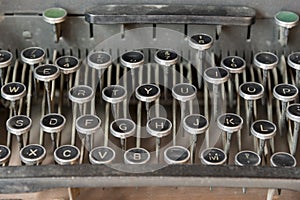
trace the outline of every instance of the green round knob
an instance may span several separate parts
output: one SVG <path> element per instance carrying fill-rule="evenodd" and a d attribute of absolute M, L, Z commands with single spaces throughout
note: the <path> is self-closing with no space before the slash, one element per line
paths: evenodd
<path fill-rule="evenodd" d="M 64 21 L 65 21 L 67 15 L 67 11 L 65 9 L 61 8 L 50 8 L 46 10 L 43 13 L 43 17 L 44 21 L 48 22 L 46 23 L 55 24 L 60 23 Z"/>
<path fill-rule="evenodd" d="M 281 11 L 277 13 L 274 18 L 275 18 L 275 20 L 276 24 L 282 27 L 287 28 L 291 28 L 297 25 L 299 18 L 299 17 L 296 13 L 289 11 Z"/>

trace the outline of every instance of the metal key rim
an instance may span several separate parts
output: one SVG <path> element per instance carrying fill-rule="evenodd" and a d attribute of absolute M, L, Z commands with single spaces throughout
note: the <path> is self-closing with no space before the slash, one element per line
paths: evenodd
<path fill-rule="evenodd" d="M 63 74 L 70 74 L 76 72 L 80 67 L 80 62 L 78 58 L 74 56 L 64 56 L 57 58 L 55 62 L 55 64 L 60 70 L 60 72 L 61 70 Z M 76 60 L 77 63 L 78 64 L 73 67 L 69 68 L 65 68 L 58 65 L 58 61 L 61 59 L 65 59 L 66 58 L 71 58 Z"/>
<path fill-rule="evenodd" d="M 89 66 L 97 70 L 105 69 L 112 65 L 112 59 L 110 54 L 106 52 L 102 51 L 96 51 L 94 52 L 93 52 L 88 55 L 87 62 L 88 66 Z M 109 61 L 105 63 L 99 64 L 101 63 L 96 63 L 92 61 L 91 60 L 91 56 L 95 54 L 104 54 L 108 56 L 109 57 Z"/>
<path fill-rule="evenodd" d="M 164 155 L 164 161 L 168 164 L 180 164 L 185 163 L 190 159 L 190 155 L 191 155 L 190 151 L 186 148 L 185 147 L 176 145 L 177 146 L 171 146 L 166 149 L 165 148 Z M 167 152 L 171 149 L 173 148 L 177 148 L 181 149 L 187 153 L 187 157 L 183 160 L 177 161 L 171 159 L 167 156 Z"/>
<path fill-rule="evenodd" d="M 205 133 L 205 132 L 209 126 L 209 124 L 208 120 L 205 116 L 198 114 L 189 114 L 191 115 L 187 115 L 183 120 L 183 126 L 184 130 L 193 135 L 198 134 L 200 134 Z M 192 116 L 195 116 L 203 118 L 206 120 L 206 125 L 204 127 L 198 128 L 191 128 L 191 127 L 187 125 L 186 120 L 190 117 Z"/>
<path fill-rule="evenodd" d="M 39 47 L 30 47 L 23 49 L 21 52 L 21 60 L 25 63 L 31 65 L 37 64 L 42 62 L 43 61 L 45 56 L 45 52 L 44 49 L 43 49 Z M 38 49 L 42 51 L 43 53 L 43 55 L 37 58 L 28 58 L 24 57 L 23 53 L 28 50 L 30 49 L 34 49 L 32 48 L 37 49 Z"/>
<path fill-rule="evenodd" d="M 40 125 L 43 131 L 47 133 L 56 133 L 62 131 L 66 123 L 66 119 L 63 115 L 56 113 L 52 113 L 48 114 L 44 116 L 43 117 L 40 121 Z M 62 124 L 58 126 L 53 128 L 54 127 L 51 127 L 47 126 L 42 123 L 43 119 L 50 116 L 54 116 L 52 115 L 56 115 L 62 118 L 63 122 Z"/>
<path fill-rule="evenodd" d="M 213 44 L 213 39 L 210 35 L 203 33 L 198 33 L 200 34 L 195 34 L 189 37 L 188 43 L 191 48 L 192 46 L 192 48 L 197 50 L 202 51 L 209 49 Z M 193 40 L 191 39 L 193 36 L 197 36 L 199 35 L 203 35 L 209 37 L 211 41 L 209 43 L 205 44 L 201 44 L 193 42 Z"/>

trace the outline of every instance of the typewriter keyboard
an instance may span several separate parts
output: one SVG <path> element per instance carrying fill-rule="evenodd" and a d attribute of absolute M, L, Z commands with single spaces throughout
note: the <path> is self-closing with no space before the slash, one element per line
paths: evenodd
<path fill-rule="evenodd" d="M 235 51 L 226 50 L 218 40 L 222 39 L 222 26 L 217 25 L 215 35 L 201 29 L 188 34 L 180 33 L 175 30 L 153 26 L 149 27 L 129 28 L 125 31 L 122 25 L 120 33 L 113 35 L 93 48 L 58 48 L 34 45 L 21 49 L 0 49 L 0 84 L 1 88 L 0 107 L 0 165 L 0 177 L 8 182 L 16 180 L 16 188 L 3 187 L 0 192 L 29 192 L 58 187 L 131 186 L 178 186 L 214 186 L 237 187 L 256 187 L 299 190 L 299 167 L 300 158 L 298 140 L 300 125 L 300 107 L 299 98 L 300 78 L 300 53 L 288 48 L 288 31 L 297 24 L 298 16 L 291 12 L 279 12 L 274 18 L 278 31 L 278 39 L 275 50 L 256 49 L 251 47 L 251 42 L 256 38 L 245 35 L 246 47 Z M 54 26 L 54 42 L 58 43 L 63 40 L 61 24 L 67 19 L 65 9 L 46 10 L 43 15 L 43 20 Z M 98 10 L 87 10 L 86 18 L 92 28 L 103 21 Z M 249 23 L 248 18 L 244 18 L 237 24 Z M 258 187 L 254 181 L 264 179 Z M 220 183 L 222 179 L 229 180 L 228 184 Z M 201 180 L 208 177 L 213 178 L 207 182 Z M 141 18 L 141 23 L 145 22 L 146 18 Z M 19 186 L 26 183 L 31 183 L 23 187 Z"/>

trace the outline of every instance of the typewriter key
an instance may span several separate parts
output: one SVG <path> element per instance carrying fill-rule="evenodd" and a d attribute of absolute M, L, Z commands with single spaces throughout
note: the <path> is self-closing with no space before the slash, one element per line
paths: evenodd
<path fill-rule="evenodd" d="M 190 148 L 191 154 L 191 163 L 193 163 L 195 158 L 195 149 L 197 141 L 197 135 L 200 134 L 205 133 L 209 125 L 207 118 L 199 114 L 193 114 L 186 116 L 183 120 L 183 127 L 185 131 L 192 135 L 192 143 Z"/>
<path fill-rule="evenodd" d="M 205 51 L 209 49 L 213 44 L 213 39 L 210 35 L 202 33 L 198 34 L 197 34 L 190 37 L 189 42 L 189 46 L 194 49 L 198 50 L 199 60 L 198 71 L 197 75 L 198 83 L 198 88 L 200 89 L 202 86 L 202 79 L 203 71 L 205 68 Z"/>
<path fill-rule="evenodd" d="M 254 65 L 263 70 L 263 87 L 266 88 L 267 88 L 268 70 L 271 70 L 277 66 L 278 62 L 278 58 L 275 54 L 268 52 L 259 52 L 261 53 L 257 53 L 254 57 L 254 62 L 253 60 Z"/>
<path fill-rule="evenodd" d="M 155 117 L 157 118 L 153 118 L 148 121 L 146 127 L 147 132 L 152 136 L 156 137 L 156 156 L 157 160 L 159 160 L 159 156 L 160 142 L 161 138 L 168 135 L 172 132 L 172 125 L 171 121 L 165 118 L 159 117 Z"/>
<path fill-rule="evenodd" d="M 9 159 L 11 154 L 11 153 L 10 149 L 6 146 L 2 145 L 0 145 L 0 165 L 5 165 Z"/>
<path fill-rule="evenodd" d="M 299 17 L 296 13 L 288 11 L 281 11 L 277 13 L 276 13 L 275 17 L 274 15 L 275 23 L 279 26 L 280 32 L 280 40 L 281 44 L 285 46 L 287 43 L 289 31 L 290 28 L 292 28 L 297 25 L 298 21 L 299 21 Z"/>
<path fill-rule="evenodd" d="M 42 146 L 38 144 L 30 144 L 24 147 L 20 150 L 20 157 L 22 162 L 27 165 L 37 165 L 41 164 L 44 159 L 46 156 L 46 149 Z"/>
<path fill-rule="evenodd" d="M 51 139 L 54 150 L 58 146 L 56 142 L 56 134 L 59 134 L 63 129 L 65 125 L 66 121 L 65 117 L 63 115 L 55 113 L 45 115 L 40 121 L 40 124 L 41 128 L 44 132 L 52 134 L 51 135 Z"/>
<path fill-rule="evenodd" d="M 110 126 L 110 131 L 112 135 L 120 139 L 122 150 L 125 150 L 126 148 L 126 138 L 127 138 L 134 135 L 136 130 L 136 125 L 132 120 L 128 119 L 118 119 L 114 121 L 113 121 Z"/>
<path fill-rule="evenodd" d="M 38 47 L 30 47 L 23 50 L 22 49 L 21 56 L 21 60 L 25 63 L 31 66 L 32 67 L 32 71 L 34 71 L 34 67 L 33 65 L 37 64 L 42 63 L 45 57 L 45 52 L 42 48 Z"/>
<path fill-rule="evenodd" d="M 80 115 L 84 115 L 83 110 L 82 104 L 89 102 L 94 98 L 94 92 L 92 88 L 86 85 L 77 85 L 79 86 L 75 86 L 69 90 L 69 99 L 74 103 L 78 103 L 79 105 Z"/>
<path fill-rule="evenodd" d="M 176 52 L 172 50 L 167 50 L 168 49 L 164 50 L 160 50 L 155 53 L 154 59 L 157 64 L 164 66 L 164 76 L 163 74 L 164 80 L 164 98 L 167 99 L 167 89 L 169 85 L 168 81 L 169 73 L 169 67 L 176 64 L 178 59 L 178 56 Z"/>
<path fill-rule="evenodd" d="M 221 165 L 225 163 L 227 159 L 227 156 L 223 150 L 216 148 L 208 148 L 201 152 L 200 157 L 201 163 L 205 165 Z"/>
<path fill-rule="evenodd" d="M 158 99 L 160 95 L 160 89 L 157 85 L 151 84 L 145 84 L 138 86 L 135 91 L 135 95 L 137 99 L 141 101 L 146 103 L 147 120 L 151 119 L 150 118 L 149 107 L 150 102 L 152 102 Z"/>
<path fill-rule="evenodd" d="M 281 134 L 284 130 L 282 129 L 285 127 L 286 115 L 286 108 L 289 101 L 293 101 L 296 100 L 298 93 L 298 89 L 294 85 L 288 84 L 279 84 L 274 87 L 273 92 L 274 97 L 278 100 L 281 101 L 281 105 L 282 109 L 281 108 L 280 126 L 280 132 Z"/>
<path fill-rule="evenodd" d="M 300 119 L 300 104 L 298 103 L 294 104 L 292 104 L 287 107 L 286 116 L 289 119 L 293 121 L 294 121 L 294 127 L 293 136 L 291 142 L 292 142 L 290 150 L 292 155 L 295 155 L 297 147 L 298 135 L 299 135 Z"/>
<path fill-rule="evenodd" d="M 47 64 L 43 65 L 41 65 L 36 68 L 35 67 L 34 76 L 37 80 L 42 81 L 44 82 L 44 86 L 46 91 L 47 98 L 48 112 L 50 113 L 52 112 L 51 105 L 52 104 L 50 96 L 50 89 L 49 82 L 55 80 L 60 74 L 59 68 L 55 65 Z"/>
<path fill-rule="evenodd" d="M 65 21 L 67 15 L 67 11 L 65 9 L 61 8 L 49 8 L 43 12 L 43 20 L 48 23 L 53 25 L 54 30 L 55 34 L 55 42 L 58 42 L 60 37 L 61 37 L 61 31 L 62 33 L 61 27 L 61 23 Z"/>
<path fill-rule="evenodd" d="M 150 159 L 150 154 L 146 149 L 142 148 L 132 148 L 128 150 L 124 153 L 124 160 L 125 164 L 133 164 L 137 165 L 146 164 Z"/>
<path fill-rule="evenodd" d="M 252 135 L 259 139 L 260 143 L 259 144 L 258 154 L 261 156 L 264 150 L 265 143 L 265 139 L 266 140 L 272 139 L 276 134 L 276 131 L 277 129 L 275 124 L 269 121 L 265 120 L 258 120 L 254 122 L 253 122 L 251 126 L 251 131 Z"/>
<path fill-rule="evenodd" d="M 121 64 L 125 67 L 130 68 L 131 70 L 132 88 L 135 88 L 135 69 L 140 67 L 143 66 L 144 62 L 144 56 L 142 52 L 138 51 L 131 51 L 124 53 L 121 57 Z"/>
<path fill-rule="evenodd" d="M 103 79 L 101 77 L 105 70 L 112 65 L 112 60 L 111 55 L 105 52 L 100 51 L 96 51 L 94 52 L 93 52 L 88 55 L 87 62 L 88 66 L 97 70 L 98 71 L 98 75 L 100 92 L 102 91 L 102 83 Z"/>
<path fill-rule="evenodd" d="M 83 115 L 76 119 L 76 128 L 77 132 L 85 136 L 85 141 L 87 145 L 87 149 L 89 150 L 93 148 L 93 134 L 94 134 L 98 131 L 99 131 L 101 124 L 101 120 L 95 115 Z M 83 142 L 84 144 L 84 141 Z"/>
<path fill-rule="evenodd" d="M 226 133 L 226 142 L 224 150 L 224 151 L 227 155 L 230 148 L 230 146 L 231 138 L 233 133 L 238 131 L 241 130 L 243 123 L 243 119 L 238 115 L 231 113 L 225 113 L 227 114 L 222 114 L 222 115 L 218 117 L 217 122 L 218 127 L 223 131 L 227 132 Z"/>
<path fill-rule="evenodd" d="M 11 82 L 6 84 L 1 87 L 1 96 L 5 99 L 9 101 L 11 101 L 13 113 L 14 115 L 18 114 L 16 112 L 16 107 L 15 103 L 16 101 L 21 99 L 22 98 L 26 95 L 26 87 L 24 84 L 17 82 Z"/>
<path fill-rule="evenodd" d="M 229 74 L 227 70 L 221 67 L 210 67 L 204 71 L 204 80 L 208 82 L 209 83 L 213 84 L 213 106 L 214 118 L 218 117 L 217 116 L 219 104 L 219 102 L 218 102 L 220 94 L 219 93 L 219 85 L 224 83 L 228 80 L 229 76 Z"/>
<path fill-rule="evenodd" d="M 78 160 L 80 156 L 80 151 L 76 146 L 70 145 L 65 145 L 58 147 L 54 152 L 54 158 L 56 162 L 57 163 L 61 165 L 70 165 L 75 164 Z"/>
<path fill-rule="evenodd" d="M 181 120 L 182 122 L 186 114 L 186 103 L 187 101 L 191 101 L 196 98 L 197 94 L 197 90 L 196 87 L 191 84 L 185 83 L 178 83 L 180 84 L 176 84 L 172 89 L 172 96 L 179 101 L 180 101 L 181 113 Z"/>
<path fill-rule="evenodd" d="M 277 152 L 272 155 L 270 159 L 271 165 L 273 167 L 296 167 L 296 160 L 294 156 L 288 153 L 284 152 Z"/>
<path fill-rule="evenodd" d="M 55 62 L 55 66 L 56 64 L 62 72 L 64 74 L 70 74 L 76 72 L 80 67 L 80 63 L 77 57 L 73 56 L 63 56 L 58 58 L 57 58 Z"/>
<path fill-rule="evenodd" d="M 240 85 L 239 90 L 239 95 L 246 100 L 246 101 L 248 105 L 247 122 L 248 130 L 251 128 L 249 128 L 252 123 L 253 120 L 255 120 L 253 115 L 254 111 L 253 109 L 254 107 L 253 105 L 254 101 L 259 99 L 263 97 L 264 93 L 264 88 L 261 84 L 254 82 L 247 82 Z"/>
<path fill-rule="evenodd" d="M 164 152 L 164 159 L 167 164 L 179 164 L 186 163 L 190 158 L 190 154 L 189 150 L 184 147 L 180 146 L 170 146 L 172 147 L 168 147 Z"/>
<path fill-rule="evenodd" d="M 34 73 L 34 65 L 38 64 L 43 62 L 46 54 L 45 55 L 45 51 L 42 48 L 38 47 L 30 47 L 23 50 L 22 49 L 21 56 L 21 60 L 25 63 L 29 65 L 30 65 L 32 73 Z M 36 81 L 37 80 L 33 79 L 34 88 L 35 92 L 37 88 L 36 84 Z"/>
<path fill-rule="evenodd" d="M 236 56 L 228 56 L 221 60 L 221 67 L 222 67 L 229 71 L 230 74 L 231 72 L 231 77 L 229 81 L 228 80 L 229 96 L 229 102 L 233 102 L 233 98 L 234 82 L 238 87 L 239 85 L 237 74 L 241 73 L 245 70 L 246 66 L 246 63 L 244 59 L 240 57 Z M 230 106 L 233 107 L 234 103 L 230 103 Z M 235 82 L 236 80 L 236 84 Z M 238 92 L 237 90 L 236 92 Z"/>
<path fill-rule="evenodd" d="M 89 159 L 90 163 L 95 164 L 108 164 L 112 162 L 114 160 L 115 156 L 115 152 L 112 148 L 106 147 L 100 146 L 102 147 L 97 147 L 91 150 L 89 154 Z"/>
<path fill-rule="evenodd" d="M 246 150 L 245 151 L 241 151 L 236 154 L 235 157 L 235 164 L 239 166 L 256 166 L 260 165 L 261 161 L 261 160 L 260 156 L 256 153 L 252 151 Z"/>
<path fill-rule="evenodd" d="M 23 142 L 22 135 L 29 132 L 30 129 L 32 125 L 32 121 L 29 117 L 22 115 L 17 115 L 10 118 L 6 121 L 6 127 L 7 131 L 17 136 L 17 138 L 20 150 L 23 146 Z"/>
<path fill-rule="evenodd" d="M 0 85 L 1 83 L 0 87 L 2 87 L 4 85 L 4 81 L 3 68 L 5 68 L 11 65 L 12 60 L 13 56 L 9 51 L 4 50 L 0 50 L 0 82 L 1 80 Z"/>
<path fill-rule="evenodd" d="M 296 84 L 299 89 L 300 87 L 300 52 L 294 52 L 296 53 L 291 53 L 288 57 L 288 65 L 296 70 L 296 75 L 295 80 L 296 78 Z"/>
<path fill-rule="evenodd" d="M 115 118 L 118 119 L 119 117 L 119 109 L 117 108 L 118 104 L 119 103 L 124 101 L 127 97 L 127 93 L 126 89 L 122 86 L 118 85 L 110 85 L 112 86 L 107 86 L 107 87 L 103 89 L 102 94 L 102 98 L 107 102 L 112 104 L 113 113 L 115 113 Z"/>

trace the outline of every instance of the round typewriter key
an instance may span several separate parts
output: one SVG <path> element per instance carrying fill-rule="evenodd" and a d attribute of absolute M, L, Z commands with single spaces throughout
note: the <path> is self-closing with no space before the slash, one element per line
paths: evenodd
<path fill-rule="evenodd" d="M 204 79 L 209 83 L 217 85 L 220 84 L 224 83 L 228 80 L 229 76 L 229 74 L 227 70 L 221 67 L 211 67 L 207 69 L 206 69 L 204 73 Z"/>
<path fill-rule="evenodd" d="M 80 67 L 80 63 L 77 57 L 73 56 L 63 56 L 58 58 L 57 58 L 55 62 L 55 66 L 56 64 L 62 72 L 64 74 L 68 74 L 76 72 Z"/>
<path fill-rule="evenodd" d="M 184 147 L 180 146 L 170 146 L 172 147 L 168 147 L 164 152 L 164 159 L 167 164 L 179 164 L 186 163 L 190 158 L 190 154 L 189 150 Z"/>
<path fill-rule="evenodd" d="M 260 165 L 261 161 L 261 160 L 260 156 L 256 153 L 252 151 L 246 150 L 245 151 L 241 151 L 236 154 L 235 159 L 235 164 L 239 166 L 256 166 Z"/>
<path fill-rule="evenodd" d="M 209 125 L 207 118 L 199 114 L 193 114 L 186 116 L 183 121 L 183 126 L 185 130 L 186 131 L 191 134 L 194 135 L 200 134 L 204 133 L 207 129 Z"/>
<path fill-rule="evenodd" d="M 106 147 L 100 146 L 102 147 L 97 147 L 91 150 L 89 154 L 89 159 L 90 163 L 95 164 L 108 164 L 112 162 L 114 160 L 115 156 L 115 151 L 112 149 L 108 147 Z"/>
<path fill-rule="evenodd" d="M 281 111 L 280 124 L 279 122 L 280 128 L 280 130 L 281 136 L 284 131 L 284 129 L 286 122 L 286 108 L 289 101 L 293 101 L 296 100 L 298 93 L 298 89 L 294 85 L 288 84 L 279 84 L 274 87 L 273 92 L 274 97 L 280 101 L 281 101 L 281 107 L 282 107 Z"/>
<path fill-rule="evenodd" d="M 288 65 L 296 70 L 296 77 L 295 75 L 296 83 L 297 87 L 300 88 L 300 52 L 294 52 L 296 53 L 291 53 L 288 57 Z"/>
<path fill-rule="evenodd" d="M 138 86 L 135 91 L 135 95 L 137 99 L 141 101 L 146 103 L 147 120 L 151 119 L 150 118 L 149 107 L 150 106 L 149 103 L 154 101 L 158 99 L 160 95 L 160 89 L 157 85 L 151 84 L 144 84 L 139 86 Z"/>
<path fill-rule="evenodd" d="M 75 86 L 69 90 L 69 98 L 72 102 L 77 103 L 78 103 L 81 108 L 80 107 L 80 112 L 82 116 L 83 112 L 82 104 L 89 102 L 94 98 L 94 93 L 93 89 L 89 86 L 85 85 L 77 85 L 79 86 Z"/>
<path fill-rule="evenodd" d="M 56 138 L 56 134 L 60 134 L 60 133 L 63 129 L 65 125 L 66 121 L 65 117 L 63 115 L 55 113 L 45 115 L 40 121 L 40 124 L 41 128 L 44 132 L 52 134 L 51 135 L 51 137 L 52 145 L 54 149 L 57 148 Z"/>
<path fill-rule="evenodd" d="M 13 56 L 11 52 L 4 50 L 0 50 L 0 68 L 5 68 L 9 66 L 10 65 L 11 65 L 12 60 Z"/>
<path fill-rule="evenodd" d="M 76 146 L 70 145 L 65 145 L 57 148 L 54 153 L 54 158 L 57 163 L 61 165 L 71 165 L 76 163 L 80 156 L 80 152 L 78 148 Z"/>
<path fill-rule="evenodd" d="M 65 21 L 67 15 L 67 11 L 65 9 L 61 8 L 49 8 L 43 12 L 43 20 L 48 23 L 54 25 L 55 39 L 56 43 L 58 41 L 61 36 L 61 28 L 60 24 Z"/>
<path fill-rule="evenodd" d="M 289 29 L 292 28 L 297 25 L 298 21 L 299 21 L 299 17 L 296 13 L 289 11 L 281 11 L 277 13 L 276 13 L 275 17 L 274 15 L 275 23 L 278 25 L 280 29 L 280 40 L 283 45 L 285 45 L 287 44 L 288 36 Z"/>
<path fill-rule="evenodd" d="M 23 50 L 22 49 L 21 55 L 21 59 L 23 62 L 32 66 L 32 70 L 33 69 L 33 65 L 38 64 L 42 62 L 43 62 L 45 56 L 45 52 L 42 48 L 38 47 L 30 47 Z"/>
<path fill-rule="evenodd" d="M 269 121 L 265 120 L 258 120 L 254 122 L 253 122 L 251 126 L 251 134 L 260 140 L 259 150 L 258 148 L 259 155 L 263 155 L 262 154 L 264 150 L 265 142 L 265 140 L 271 139 L 276 135 L 276 131 L 277 129 L 275 124 Z"/>
<path fill-rule="evenodd" d="M 7 67 L 11 65 L 12 60 L 13 56 L 9 51 L 4 50 L 0 50 L 0 79 L 1 83 L 0 87 L 2 87 L 4 84 L 4 78 L 3 71 L 2 69 Z"/>
<path fill-rule="evenodd" d="M 261 84 L 254 82 L 245 82 L 247 83 L 243 83 L 239 88 L 239 92 L 240 96 L 244 98 L 246 100 L 257 100 L 263 97 L 264 92 L 264 88 Z"/>
<path fill-rule="evenodd" d="M 186 114 L 186 101 L 191 101 L 196 98 L 197 92 L 197 91 L 196 87 L 191 84 L 185 83 L 178 83 L 180 84 L 176 84 L 172 89 L 172 96 L 179 101 L 180 101 L 181 113 L 181 119 L 182 121 Z"/>
<path fill-rule="evenodd" d="M 40 121 L 40 125 L 43 131 L 49 133 L 56 133 L 61 132 L 64 128 L 66 121 L 65 117 L 63 115 L 56 113 L 52 113 L 44 116 L 43 117 Z"/>
<path fill-rule="evenodd" d="M 168 97 L 168 89 L 167 89 L 169 85 L 168 79 L 169 75 L 169 67 L 176 64 L 178 60 L 178 56 L 176 52 L 172 50 L 167 50 L 160 50 L 155 53 L 154 59 L 157 64 L 164 66 L 164 72 L 163 76 L 164 80 L 164 98 L 167 99 Z"/>
<path fill-rule="evenodd" d="M 175 65 L 177 63 L 178 57 L 177 53 L 176 52 L 172 50 L 167 50 L 167 49 L 165 50 L 160 50 L 156 52 L 155 57 L 155 62 L 159 64 L 159 65 L 168 66 Z"/>
<path fill-rule="evenodd" d="M 110 131 L 112 135 L 120 139 L 122 149 L 125 150 L 126 148 L 126 138 L 127 138 L 134 135 L 136 130 L 136 125 L 132 120 L 128 119 L 118 119 L 114 121 L 113 121 L 110 126 Z"/>
<path fill-rule="evenodd" d="M 11 82 L 6 84 L 1 87 L 1 96 L 5 99 L 9 101 L 14 101 L 19 100 L 25 96 L 26 94 L 26 88 L 24 84 L 17 82 Z"/>
<path fill-rule="evenodd" d="M 254 65 L 255 65 L 260 68 L 264 70 L 268 70 L 272 69 L 277 66 L 278 62 L 278 57 L 274 54 L 270 52 L 259 52 L 261 53 L 257 53 L 254 57 Z"/>
<path fill-rule="evenodd" d="M 112 65 L 112 60 L 111 55 L 105 52 L 101 51 L 96 51 L 94 52 L 93 52 L 88 55 L 87 62 L 88 66 L 97 70 L 98 72 L 99 86 L 100 92 L 102 91 L 103 83 L 102 83 L 103 81 L 102 76 L 105 70 L 106 69 Z"/>
<path fill-rule="evenodd" d="M 280 101 L 285 102 L 294 101 L 296 98 L 298 94 L 298 89 L 294 85 L 288 84 L 286 84 L 282 83 L 284 84 L 279 84 L 274 87 L 273 92 L 274 97 Z"/>
<path fill-rule="evenodd" d="M 264 88 L 261 84 L 254 82 L 247 82 L 240 85 L 239 90 L 239 95 L 247 101 L 248 107 L 247 124 L 248 128 L 247 130 L 251 129 L 249 128 L 253 120 L 255 120 L 253 116 L 254 110 L 253 111 L 254 106 L 253 105 L 254 101 L 262 98 L 264 94 Z"/>
<path fill-rule="evenodd" d="M 197 141 L 197 135 L 200 134 L 205 133 L 209 125 L 207 118 L 199 114 L 193 114 L 186 116 L 183 120 L 183 127 L 185 131 L 192 135 L 192 140 L 190 149 L 191 153 L 191 163 L 195 162 L 194 161 L 195 155 L 195 149 Z"/>
<path fill-rule="evenodd" d="M 213 44 L 213 39 L 210 35 L 202 33 L 198 34 L 196 34 L 190 37 L 189 42 L 189 46 L 200 51 L 203 51 L 209 49 Z"/>
<path fill-rule="evenodd" d="M 46 149 L 42 146 L 38 144 L 30 144 L 24 147 L 20 150 L 20 157 L 22 162 L 27 165 L 39 165 L 44 159 L 46 155 Z"/>
<path fill-rule="evenodd" d="M 107 86 L 107 87 L 103 89 L 102 94 L 102 98 L 107 102 L 112 104 L 113 113 L 115 113 L 115 117 L 116 119 L 119 118 L 119 109 L 117 109 L 117 107 L 118 103 L 123 102 L 127 97 L 127 93 L 126 89 L 122 86 L 118 85 L 110 85 L 112 86 Z"/>
<path fill-rule="evenodd" d="M 216 148 L 208 148 L 201 152 L 200 157 L 200 161 L 201 159 L 202 164 L 207 165 L 221 165 L 225 163 L 227 159 L 227 157 L 224 151 L 220 149 Z"/>
<path fill-rule="evenodd" d="M 204 80 L 209 83 L 213 84 L 213 114 L 214 112 L 213 118 L 216 119 L 218 115 L 219 99 L 221 95 L 219 93 L 219 85 L 225 83 L 229 78 L 229 74 L 227 70 L 221 67 L 210 67 L 204 71 Z"/>
<path fill-rule="evenodd" d="M 288 106 L 286 112 L 286 116 L 289 120 L 294 121 L 294 127 L 293 136 L 291 142 L 292 143 L 291 150 L 291 154 L 294 155 L 295 155 L 297 147 L 297 143 L 298 139 L 300 124 L 300 105 L 299 103 L 295 103 Z"/>
<path fill-rule="evenodd" d="M 234 82 L 235 84 L 235 85 L 239 86 L 239 81 L 238 74 L 243 72 L 244 71 L 246 67 L 246 63 L 245 60 L 240 57 L 236 56 L 226 56 L 221 62 L 221 67 L 222 67 L 229 71 L 230 74 L 231 72 L 231 77 L 228 82 L 228 90 L 229 102 L 234 102 L 234 96 L 233 92 L 234 88 Z M 234 103 L 231 103 L 229 104 L 231 108 L 234 106 Z M 238 92 L 237 90 L 236 92 Z"/>
<path fill-rule="evenodd" d="M 144 56 L 142 52 L 138 51 L 131 51 L 124 53 L 121 57 L 121 63 L 123 66 L 131 69 L 130 72 L 131 70 L 132 87 L 135 88 L 135 69 L 140 67 L 143 66 L 144 62 Z"/>
<path fill-rule="evenodd" d="M 44 64 L 46 65 L 41 65 L 36 68 L 35 69 L 34 74 L 35 78 L 41 81 L 48 82 L 54 80 L 60 75 L 59 70 L 59 69 L 56 65 L 48 64 Z"/>
<path fill-rule="evenodd" d="M 170 134 L 172 130 L 172 125 L 171 121 L 165 118 L 160 117 L 156 117 L 149 120 L 148 121 L 146 127 L 147 132 L 152 136 L 156 137 L 156 156 L 157 160 L 159 160 L 159 156 L 160 142 L 161 138 Z"/>
<path fill-rule="evenodd" d="M 10 149 L 6 146 L 2 145 L 0 145 L 0 164 L 3 165 L 9 160 L 11 153 Z"/>
<path fill-rule="evenodd" d="M 111 55 L 105 52 L 99 51 L 94 52 L 90 53 L 87 59 L 87 64 L 91 67 L 97 70 L 100 70 L 105 69 L 112 65 L 112 60 Z"/>
<path fill-rule="evenodd" d="M 205 56 L 206 52 L 205 51 L 210 48 L 213 44 L 213 39 L 210 35 L 202 33 L 198 34 L 197 34 L 190 37 L 189 42 L 189 46 L 194 49 L 198 50 L 199 61 L 199 65 L 197 67 L 197 71 L 198 71 L 197 75 L 198 83 L 198 88 L 201 88 L 202 86 L 202 81 L 203 69 L 206 67 L 204 66 L 205 60 Z"/>
<path fill-rule="evenodd" d="M 278 62 L 278 58 L 275 54 L 268 52 L 259 52 L 261 53 L 257 53 L 254 57 L 254 62 L 253 60 L 254 65 L 258 67 L 259 68 L 263 69 L 263 87 L 266 88 L 267 88 L 268 70 L 271 70 L 277 66 Z M 264 103 L 264 98 L 263 100 L 263 105 Z"/>
<path fill-rule="evenodd" d="M 30 129 L 32 125 L 32 121 L 29 117 L 22 115 L 17 115 L 10 118 L 6 121 L 6 127 L 7 131 L 17 136 L 18 144 L 19 144 L 19 148 L 22 148 L 23 144 L 23 142 L 22 135 L 28 132 L 29 132 Z"/>
<path fill-rule="evenodd" d="M 222 115 L 218 117 L 217 122 L 218 127 L 223 131 L 227 132 L 226 133 L 226 142 L 224 150 L 224 151 L 227 155 L 230 148 L 230 146 L 231 138 L 233 133 L 238 131 L 241 130 L 243 123 L 243 119 L 238 115 L 231 113 L 225 113 L 227 114 L 222 114 Z"/>
<path fill-rule="evenodd" d="M 124 153 L 124 160 L 125 164 L 133 164 L 137 165 L 146 164 L 150 159 L 150 154 L 146 149 L 142 148 L 132 148 L 128 150 Z"/>
<path fill-rule="evenodd" d="M 48 112 L 50 113 L 52 112 L 51 107 L 52 101 L 51 103 L 50 93 L 50 89 L 49 82 L 55 80 L 60 74 L 59 68 L 55 65 L 48 64 L 42 65 L 41 65 L 34 69 L 34 76 L 36 79 L 44 82 L 44 86 L 46 91 L 48 108 Z"/>
<path fill-rule="evenodd" d="M 95 115 L 83 115 L 76 119 L 76 129 L 79 133 L 84 135 L 85 137 L 85 141 L 87 145 L 87 149 L 92 149 L 93 145 L 93 134 L 97 132 L 100 128 L 101 122 L 100 118 L 99 118 Z"/>
<path fill-rule="evenodd" d="M 5 99 L 9 101 L 11 101 L 11 107 L 13 111 L 13 114 L 16 115 L 16 105 L 15 101 L 19 100 L 25 96 L 26 94 L 26 88 L 24 84 L 17 82 L 11 82 L 6 84 L 1 87 L 1 96 Z"/>
<path fill-rule="evenodd" d="M 221 62 L 221 67 L 223 67 L 231 73 L 234 74 L 238 73 L 242 73 L 245 69 L 246 68 L 246 64 L 245 60 L 240 57 L 236 56 L 227 56 L 229 57 L 225 57 Z"/>
<path fill-rule="evenodd" d="M 277 152 L 272 155 L 270 159 L 271 165 L 271 166 L 276 167 L 296 167 L 296 160 L 294 156 L 288 153 L 284 152 Z"/>
<path fill-rule="evenodd" d="M 142 52 L 138 51 L 131 51 L 124 53 L 121 57 L 121 63 L 124 67 L 133 68 L 141 67 L 144 63 L 144 56 Z"/>
<path fill-rule="evenodd" d="M 300 70 L 300 52 L 293 52 L 295 53 L 291 53 L 288 57 L 288 65 L 293 68 L 297 70 L 297 71 Z"/>
<path fill-rule="evenodd" d="M 176 84 L 172 89 L 172 94 L 174 98 L 182 102 L 190 101 L 196 98 L 197 91 L 196 87 L 191 84 L 185 83 L 178 83 L 180 84 Z"/>

